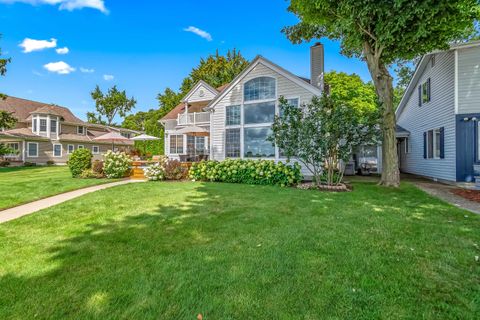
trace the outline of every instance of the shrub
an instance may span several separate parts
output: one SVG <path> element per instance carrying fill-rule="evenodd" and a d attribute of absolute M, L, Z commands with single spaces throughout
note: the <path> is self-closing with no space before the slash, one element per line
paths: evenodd
<path fill-rule="evenodd" d="M 54 161 L 50 160 L 49 159 L 46 163 L 47 166 L 52 166 L 56 163 Z"/>
<path fill-rule="evenodd" d="M 106 178 L 121 178 L 125 176 L 129 172 L 131 163 L 131 159 L 126 153 L 122 152 L 116 152 L 108 151 L 104 156 L 104 168 L 103 168 Z"/>
<path fill-rule="evenodd" d="M 189 173 L 189 177 L 194 180 L 254 184 L 267 185 L 290 186 L 294 185 L 300 182 L 303 178 L 300 170 L 300 166 L 297 162 L 293 165 L 286 165 L 280 162 L 276 163 L 272 160 L 231 160 L 229 159 L 221 162 L 215 161 L 204 161 L 197 163 L 193 163 Z"/>
<path fill-rule="evenodd" d="M 30 162 L 24 162 L 24 166 L 27 167 L 31 167 L 36 166 L 36 163 Z"/>
<path fill-rule="evenodd" d="M 177 160 L 168 160 L 165 165 L 165 178 L 168 180 L 182 180 L 187 178 L 188 174 L 188 170 L 186 167 L 182 166 L 181 162 Z"/>
<path fill-rule="evenodd" d="M 0 160 L 0 167 L 6 167 L 10 165 L 10 162 L 6 160 Z"/>
<path fill-rule="evenodd" d="M 164 180 L 165 178 L 165 165 L 160 163 L 155 163 L 151 165 L 144 169 L 144 174 L 147 179 L 151 181 L 157 181 Z"/>
<path fill-rule="evenodd" d="M 83 149 L 78 149 L 73 152 L 70 156 L 69 160 L 68 161 L 68 165 L 72 174 L 73 177 L 77 177 L 81 175 L 82 172 L 86 169 L 90 169 L 91 167 L 92 154 L 90 150 L 89 149 L 81 148 Z"/>
<path fill-rule="evenodd" d="M 79 176 L 79 178 L 86 179 L 98 179 L 103 177 L 103 175 L 95 172 L 94 171 L 93 169 L 85 169 Z"/>
<path fill-rule="evenodd" d="M 103 175 L 104 171 L 104 165 L 103 161 L 99 160 L 94 160 L 92 164 L 92 169 L 94 173 L 98 174 Z"/>

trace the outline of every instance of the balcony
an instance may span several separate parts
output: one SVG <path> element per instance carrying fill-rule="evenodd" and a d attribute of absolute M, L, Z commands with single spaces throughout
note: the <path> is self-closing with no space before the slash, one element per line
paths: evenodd
<path fill-rule="evenodd" d="M 209 124 L 210 122 L 210 112 L 195 112 L 193 113 L 186 113 L 188 114 L 183 113 L 178 115 L 177 120 L 177 124 L 180 125 L 192 125 L 205 124 Z"/>

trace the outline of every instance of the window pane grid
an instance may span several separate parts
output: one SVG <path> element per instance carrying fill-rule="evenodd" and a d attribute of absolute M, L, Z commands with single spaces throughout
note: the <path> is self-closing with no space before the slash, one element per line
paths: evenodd
<path fill-rule="evenodd" d="M 273 102 L 256 103 L 244 105 L 244 123 L 247 124 L 272 123 L 274 121 L 275 113 L 275 101 L 271 101 Z"/>
<path fill-rule="evenodd" d="M 40 132 L 46 132 L 47 130 L 47 120 L 45 119 L 40 119 Z"/>
<path fill-rule="evenodd" d="M 245 83 L 244 88 L 244 101 L 249 101 L 270 99 L 274 99 L 276 95 L 275 82 L 275 78 L 264 77 L 260 77 L 251 80 Z"/>
<path fill-rule="evenodd" d="M 240 125 L 241 121 L 241 110 L 240 106 L 236 105 L 237 106 L 227 106 L 226 109 L 226 125 Z"/>
<path fill-rule="evenodd" d="M 275 148 L 271 142 L 267 141 L 267 137 L 271 134 L 271 127 L 260 127 L 258 128 L 244 128 L 244 157 L 249 158 L 255 157 L 259 158 L 263 157 L 266 158 L 275 156 Z"/>
<path fill-rule="evenodd" d="M 227 129 L 226 132 L 226 144 L 225 142 L 226 157 L 236 158 L 240 157 L 240 129 Z"/>

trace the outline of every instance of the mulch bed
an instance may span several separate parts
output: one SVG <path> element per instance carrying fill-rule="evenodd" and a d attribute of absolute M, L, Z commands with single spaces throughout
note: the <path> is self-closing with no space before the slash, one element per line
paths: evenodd
<path fill-rule="evenodd" d="M 339 192 L 346 192 L 354 190 L 352 189 L 354 188 L 350 185 L 346 184 L 341 184 L 337 186 L 329 186 L 325 185 L 317 186 L 312 182 L 305 182 L 297 185 L 297 188 L 301 189 L 310 190 L 315 189 L 320 191 Z"/>
<path fill-rule="evenodd" d="M 451 191 L 452 193 L 462 197 L 468 200 L 480 203 L 480 190 L 476 190 L 460 189 L 455 189 Z"/>

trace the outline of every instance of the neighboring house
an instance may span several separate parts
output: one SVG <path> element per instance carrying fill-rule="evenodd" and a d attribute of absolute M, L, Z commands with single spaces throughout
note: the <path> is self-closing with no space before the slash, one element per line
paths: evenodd
<path fill-rule="evenodd" d="M 11 112 L 18 121 L 14 129 L 6 130 L 0 130 L 0 142 L 6 144 L 18 152 L 14 155 L 6 156 L 9 160 L 44 164 L 48 161 L 64 165 L 73 151 L 80 148 L 86 148 L 92 151 L 95 159 L 101 159 L 102 154 L 113 147 L 110 142 L 99 142 L 92 139 L 112 131 L 116 131 L 129 138 L 139 133 L 131 130 L 87 123 L 79 119 L 68 108 L 8 96 L 5 100 L 0 99 L 0 110 Z M 115 147 L 126 148 L 133 145 L 133 141 L 120 144 L 116 143 Z"/>
<path fill-rule="evenodd" d="M 279 98 L 283 96 L 292 104 L 298 106 L 310 102 L 312 97 L 321 95 L 323 82 L 324 60 L 324 46 L 318 43 L 311 48 L 311 78 L 307 79 L 295 75 L 261 56 L 257 56 L 246 69 L 242 72 L 230 83 L 216 89 L 203 81 L 198 82 L 183 99 L 181 103 L 163 118 L 159 121 L 165 126 L 165 154 L 171 158 L 183 158 L 187 155 L 197 154 L 208 154 L 210 159 L 217 160 L 223 160 L 227 158 L 287 160 L 282 155 L 279 149 L 267 141 L 275 115 L 279 114 Z M 196 136 L 187 133 L 192 130 Z M 304 174 L 310 174 L 305 169 Z M 206 133 L 199 136 L 202 131 Z"/>
<path fill-rule="evenodd" d="M 422 57 L 396 112 L 397 124 L 405 131 L 398 138 L 400 169 L 404 172 L 425 176 L 433 179 L 454 182 L 472 182 L 480 166 L 480 41 L 452 45 L 448 51 L 433 52 Z"/>

